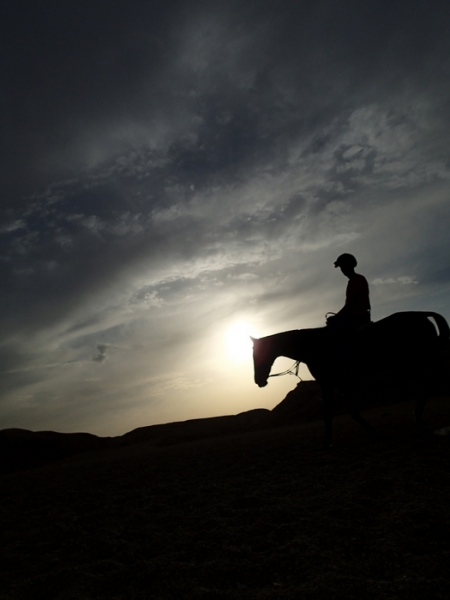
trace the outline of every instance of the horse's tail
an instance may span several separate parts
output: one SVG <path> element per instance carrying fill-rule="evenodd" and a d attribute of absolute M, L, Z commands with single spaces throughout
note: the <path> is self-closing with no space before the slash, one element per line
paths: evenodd
<path fill-rule="evenodd" d="M 450 371 L 450 328 L 445 318 L 440 314 L 432 312 L 425 312 L 426 316 L 434 320 L 438 330 L 437 346 L 436 349 L 438 353 L 434 355 L 433 368 L 434 378 L 439 382 L 438 386 L 442 385 L 442 388 L 447 394 L 448 390 L 448 375 Z"/>
<path fill-rule="evenodd" d="M 433 319 L 435 321 L 439 334 L 440 340 L 444 342 L 450 340 L 450 328 L 445 318 L 441 315 L 437 313 L 433 312 L 425 312 L 426 316 Z"/>

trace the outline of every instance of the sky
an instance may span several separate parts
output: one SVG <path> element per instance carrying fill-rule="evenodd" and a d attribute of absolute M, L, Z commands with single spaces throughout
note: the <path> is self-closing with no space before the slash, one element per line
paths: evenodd
<path fill-rule="evenodd" d="M 140 426 L 275 407 L 298 382 L 292 377 L 274 378 L 264 390 L 254 384 L 249 334 L 263 336 L 285 330 L 324 326 L 325 313 L 342 308 L 347 280 L 332 264 L 340 253 L 352 252 L 370 284 L 373 320 L 401 310 L 432 310 L 450 319 L 450 5 L 447 1 L 303 0 L 212 1 L 208 0 L 106 0 L 67 2 L 6 0 L 0 9 L 1 34 L 0 289 L 0 428 L 91 432 L 98 435 L 119 435 Z M 285 369 L 291 362 L 278 358 L 273 369 Z M 300 375 L 311 378 L 305 366 Z"/>

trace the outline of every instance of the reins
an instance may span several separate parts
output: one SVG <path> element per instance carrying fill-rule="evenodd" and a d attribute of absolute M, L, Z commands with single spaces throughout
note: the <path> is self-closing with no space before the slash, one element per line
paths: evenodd
<path fill-rule="evenodd" d="M 323 401 L 322 397 L 317 395 L 317 393 L 312 391 L 310 385 L 310 381 L 305 381 L 298 375 L 299 367 L 301 361 L 296 361 L 290 368 L 282 372 L 274 374 L 269 375 L 268 377 L 275 377 L 287 375 L 295 375 L 299 380 L 302 383 L 306 386 L 306 391 L 317 400 Z"/>
<path fill-rule="evenodd" d="M 306 385 L 306 390 L 313 396 L 318 400 L 322 401 L 322 398 L 317 395 L 316 393 L 311 391 L 308 381 L 304 381 L 298 374 L 300 363 L 302 361 L 296 361 L 290 368 L 282 372 L 274 374 L 269 375 L 268 377 L 275 377 L 287 375 L 295 375 L 299 380 L 301 382 Z"/>
<path fill-rule="evenodd" d="M 300 361 L 296 361 L 290 368 L 282 372 L 274 374 L 271 374 L 267 377 L 275 377 L 287 375 L 294 375 L 301 381 L 302 381 L 298 374 L 299 369 Z"/>

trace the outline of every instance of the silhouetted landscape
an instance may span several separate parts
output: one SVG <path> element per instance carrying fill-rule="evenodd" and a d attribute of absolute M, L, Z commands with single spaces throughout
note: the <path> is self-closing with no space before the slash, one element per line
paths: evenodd
<path fill-rule="evenodd" d="M 354 1 L 242 0 L 50 2 L 8 0 L 2 3 L 0 214 L 0 600 L 450 600 L 450 252 L 450 76 L 450 1 Z M 288 373 L 315 379 L 295 385 L 292 378 L 268 379 Z"/>
<path fill-rule="evenodd" d="M 272 411 L 260 409 L 237 415 L 143 427 L 116 438 L 101 438 L 84 433 L 74 434 L 5 430 L 0 432 L 2 455 L 2 559 L 0 599 L 221 598 L 264 599 L 325 598 L 448 598 L 450 545 L 449 476 L 450 442 L 450 399 L 446 394 L 432 398 L 427 405 L 428 432 L 420 435 L 415 432 L 411 401 L 373 405 L 363 413 L 383 436 L 379 442 L 373 443 L 362 429 L 337 407 L 335 447 L 327 452 L 318 449 L 324 432 L 316 382 L 302 382 Z"/>

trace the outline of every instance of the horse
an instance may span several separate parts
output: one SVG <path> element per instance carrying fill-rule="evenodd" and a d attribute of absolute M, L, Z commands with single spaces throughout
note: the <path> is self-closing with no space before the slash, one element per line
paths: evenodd
<path fill-rule="evenodd" d="M 283 356 L 306 364 L 311 374 L 321 385 L 325 428 L 324 448 L 332 447 L 332 426 L 334 403 L 334 394 L 336 389 L 346 398 L 350 415 L 372 436 L 377 437 L 375 430 L 360 414 L 356 400 L 361 389 L 383 373 L 398 381 L 416 376 L 420 393 L 414 412 L 417 427 L 422 430 L 424 426 L 422 418 L 427 397 L 426 390 L 426 379 L 432 376 L 445 374 L 445 358 L 449 354 L 450 334 L 449 325 L 443 316 L 434 312 L 411 312 L 395 313 L 379 321 L 371 323 L 351 333 L 345 334 L 334 332 L 331 327 L 324 327 L 289 331 L 257 339 L 253 337 L 254 381 L 260 387 L 266 387 L 272 366 L 277 357 Z M 430 317 L 434 320 L 436 326 L 431 322 Z"/>

